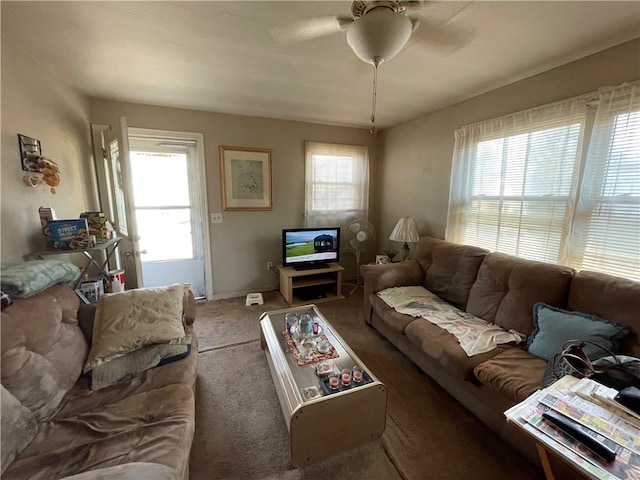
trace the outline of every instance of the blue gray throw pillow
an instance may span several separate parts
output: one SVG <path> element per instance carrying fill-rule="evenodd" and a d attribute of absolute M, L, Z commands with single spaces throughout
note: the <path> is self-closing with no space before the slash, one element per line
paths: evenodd
<path fill-rule="evenodd" d="M 526 346 L 528 352 L 535 356 L 550 361 L 554 355 L 562 351 L 563 345 L 569 340 L 588 340 L 604 347 L 616 353 L 620 352 L 622 341 L 629 331 L 629 327 L 623 324 L 607 320 L 591 315 L 578 312 L 564 310 L 539 302 L 534 305 L 533 314 L 535 329 L 528 338 Z M 605 351 L 588 344 L 584 350 L 591 360 L 608 354 Z"/>

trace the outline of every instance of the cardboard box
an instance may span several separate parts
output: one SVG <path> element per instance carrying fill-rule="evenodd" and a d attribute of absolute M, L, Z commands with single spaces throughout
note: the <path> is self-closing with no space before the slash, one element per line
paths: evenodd
<path fill-rule="evenodd" d="M 106 215 L 102 212 L 84 212 L 80 214 L 80 218 L 86 218 L 88 223 L 89 235 L 94 235 L 96 238 L 96 243 L 105 243 L 108 239 L 108 233 L 106 225 Z"/>
<path fill-rule="evenodd" d="M 87 219 L 71 219 L 69 220 L 53 220 L 49 222 L 51 243 L 51 247 L 55 250 L 80 250 L 88 248 L 89 244 L 89 239 Z"/>
<path fill-rule="evenodd" d="M 99 298 L 104 294 L 104 284 L 102 279 L 91 279 L 89 280 L 82 281 L 78 287 L 80 291 L 87 299 L 91 303 L 98 303 Z"/>
<path fill-rule="evenodd" d="M 50 228 L 49 223 L 54 220 L 56 220 L 56 215 L 53 207 L 49 206 L 41 206 L 39 209 L 39 216 L 43 234 L 46 238 L 46 248 L 52 251 L 53 247 L 50 236 Z"/>

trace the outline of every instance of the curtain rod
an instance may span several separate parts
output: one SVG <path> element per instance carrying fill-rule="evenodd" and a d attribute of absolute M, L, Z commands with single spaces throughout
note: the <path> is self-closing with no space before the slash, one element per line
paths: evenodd
<path fill-rule="evenodd" d="M 465 124 L 457 123 L 457 129 L 482 123 L 491 120 L 495 120 L 517 114 L 523 114 L 545 107 L 550 107 L 570 101 L 584 98 L 585 102 L 585 106 L 589 108 L 598 106 L 599 102 L 598 92 L 591 92 L 591 93 L 580 95 L 533 107 L 523 110 L 513 112 L 496 117 Z"/>

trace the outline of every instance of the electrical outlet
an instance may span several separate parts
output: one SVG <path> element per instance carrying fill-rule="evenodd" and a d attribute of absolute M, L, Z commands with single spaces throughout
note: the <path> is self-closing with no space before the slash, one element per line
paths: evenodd
<path fill-rule="evenodd" d="M 267 270 L 273 270 L 273 263 L 272 261 L 268 261 L 267 264 Z"/>
<path fill-rule="evenodd" d="M 222 217 L 222 213 L 210 213 L 211 223 L 223 223 Z"/>

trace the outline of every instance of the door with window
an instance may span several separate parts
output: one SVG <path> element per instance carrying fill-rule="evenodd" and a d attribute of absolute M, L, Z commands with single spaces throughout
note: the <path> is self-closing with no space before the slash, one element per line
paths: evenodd
<path fill-rule="evenodd" d="M 194 194 L 197 190 L 194 172 L 196 168 L 196 141 L 189 139 L 150 137 L 132 133 L 130 137 L 130 156 L 134 211 L 141 255 L 142 276 L 146 287 L 159 286 L 180 282 L 189 283 L 196 298 L 205 296 L 205 282 L 202 234 L 202 213 Z"/>
<path fill-rule="evenodd" d="M 207 267 L 208 232 L 205 227 L 207 218 L 204 185 L 203 139 L 201 134 L 195 134 L 127 128 L 125 119 L 121 117 L 102 132 L 103 162 L 97 162 L 97 172 L 101 202 L 122 241 L 120 251 L 125 268 L 127 288 L 160 286 L 175 283 L 189 283 L 196 298 L 204 298 L 210 290 L 211 274 Z M 101 126 L 94 126 L 94 138 Z"/>

